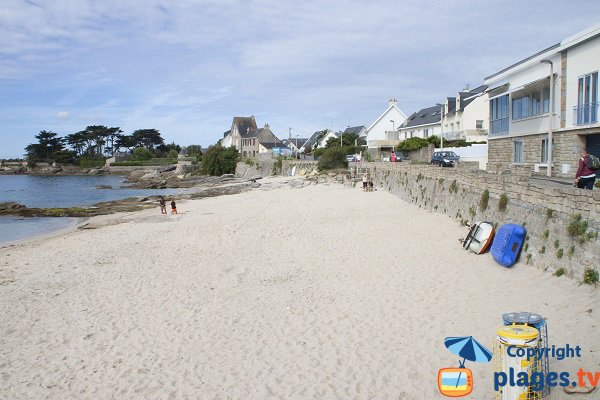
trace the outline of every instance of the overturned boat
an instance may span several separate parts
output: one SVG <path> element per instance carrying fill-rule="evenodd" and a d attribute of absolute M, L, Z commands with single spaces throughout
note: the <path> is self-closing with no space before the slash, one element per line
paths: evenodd
<path fill-rule="evenodd" d="M 461 240 L 464 249 L 469 250 L 477 254 L 482 254 L 488 249 L 492 242 L 494 234 L 494 227 L 491 222 L 483 221 L 476 222 L 469 227 L 469 231 L 465 239 Z"/>

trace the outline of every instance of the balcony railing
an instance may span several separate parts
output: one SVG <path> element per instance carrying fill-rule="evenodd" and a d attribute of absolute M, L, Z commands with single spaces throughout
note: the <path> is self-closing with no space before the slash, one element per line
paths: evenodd
<path fill-rule="evenodd" d="M 464 131 L 460 130 L 461 131 L 443 132 L 443 135 L 444 139 L 449 140 L 451 140 L 464 139 L 465 137 Z"/>
<path fill-rule="evenodd" d="M 573 120 L 576 125 L 588 125 L 598 123 L 599 107 L 600 103 L 595 102 L 573 107 Z"/>

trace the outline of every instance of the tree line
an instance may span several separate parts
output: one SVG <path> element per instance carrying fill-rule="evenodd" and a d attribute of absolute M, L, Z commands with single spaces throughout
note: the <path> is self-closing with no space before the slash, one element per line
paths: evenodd
<path fill-rule="evenodd" d="M 54 161 L 60 163 L 75 163 L 82 159 L 102 160 L 123 151 L 127 154 L 138 154 L 144 158 L 161 157 L 176 158 L 182 147 L 174 143 L 166 144 L 159 131 L 155 129 L 139 129 L 128 135 L 124 133 L 119 127 L 109 127 L 102 125 L 91 125 L 80 131 L 60 138 L 56 132 L 43 130 L 35 137 L 38 141 L 25 147 L 26 156 L 28 161 Z M 200 146 L 188 146 L 187 150 L 190 155 L 201 155 Z"/>

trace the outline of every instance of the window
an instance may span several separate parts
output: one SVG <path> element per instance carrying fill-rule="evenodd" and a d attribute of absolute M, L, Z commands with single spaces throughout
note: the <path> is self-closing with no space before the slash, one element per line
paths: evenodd
<path fill-rule="evenodd" d="M 423 132 L 424 132 L 424 136 L 422 137 L 427 138 L 428 136 L 428 128 L 425 128 Z"/>
<path fill-rule="evenodd" d="M 483 120 L 476 120 L 476 129 L 483 129 Z"/>
<path fill-rule="evenodd" d="M 508 119 L 509 115 L 509 94 L 492 99 L 490 102 L 490 128 L 491 134 L 507 134 L 509 130 L 509 123 Z"/>
<path fill-rule="evenodd" d="M 513 143 L 513 162 L 516 163 L 522 163 L 523 161 L 523 154 L 524 146 L 523 141 L 519 140 L 515 140 Z"/>
<path fill-rule="evenodd" d="M 531 116 L 530 111 L 530 99 L 529 95 L 514 99 L 513 98 L 512 105 L 512 120 L 518 119 L 525 118 Z"/>
<path fill-rule="evenodd" d="M 537 91 L 538 92 L 533 92 L 531 95 L 531 115 L 537 115 L 542 114 L 541 99 L 541 92 Z"/>
<path fill-rule="evenodd" d="M 549 139 L 546 138 L 542 139 L 541 148 L 541 157 L 540 162 L 543 163 L 547 163 L 548 161 L 548 140 Z M 555 149 L 555 144 L 553 140 L 552 149 L 552 154 L 554 157 Z"/>
<path fill-rule="evenodd" d="M 598 122 L 598 71 L 579 78 L 578 83 L 578 105 L 576 109 L 577 113 L 577 124 L 586 124 Z"/>
<path fill-rule="evenodd" d="M 544 88 L 542 92 L 543 96 L 543 108 L 542 112 L 545 113 L 549 113 L 550 105 L 550 88 L 548 87 L 546 88 Z"/>

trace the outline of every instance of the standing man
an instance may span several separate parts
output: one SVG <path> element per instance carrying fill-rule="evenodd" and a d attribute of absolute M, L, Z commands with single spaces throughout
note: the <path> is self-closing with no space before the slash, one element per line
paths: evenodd
<path fill-rule="evenodd" d="M 584 148 L 581 152 L 581 157 L 579 161 L 577 173 L 575 182 L 578 188 L 584 189 L 593 190 L 594 185 L 596 176 L 596 172 L 590 167 L 591 158 L 586 149 Z"/>

